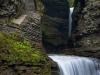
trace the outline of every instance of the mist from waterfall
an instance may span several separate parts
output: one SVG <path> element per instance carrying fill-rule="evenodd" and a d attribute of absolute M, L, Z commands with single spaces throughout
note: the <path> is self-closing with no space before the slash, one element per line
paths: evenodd
<path fill-rule="evenodd" d="M 72 26 L 72 15 L 74 7 L 72 7 L 70 8 L 69 17 L 69 35 L 70 37 Z"/>
<path fill-rule="evenodd" d="M 57 63 L 60 71 L 60 75 L 100 75 L 100 61 L 94 58 L 81 57 L 77 56 L 72 56 L 58 55 L 49 55 L 50 58 Z"/>

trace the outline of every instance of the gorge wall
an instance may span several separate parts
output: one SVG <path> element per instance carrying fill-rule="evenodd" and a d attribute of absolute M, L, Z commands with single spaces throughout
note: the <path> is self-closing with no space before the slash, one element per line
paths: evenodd
<path fill-rule="evenodd" d="M 98 0 L 94 1 L 96 0 L 75 0 L 74 5 L 73 19 L 73 23 L 72 34 L 70 37 L 69 41 L 68 39 L 68 44 L 69 48 L 79 48 L 71 51 L 76 52 L 75 54 L 86 56 L 91 56 L 100 58 L 100 13 L 99 15 L 100 11 L 100 1 Z"/>
<path fill-rule="evenodd" d="M 33 47 L 37 46 L 35 47 L 40 48 L 40 46 L 42 50 L 43 49 L 42 46 L 42 34 L 40 26 L 41 21 L 41 17 L 39 11 L 39 1 L 37 0 L 35 3 L 35 0 L 27 0 L 29 1 L 19 0 L 20 1 L 11 0 L 7 1 L 9 0 L 3 0 L 5 1 L 1 1 L 0 8 L 0 31 L 3 32 L 8 33 L 6 34 L 12 33 L 23 34 L 24 36 L 25 37 L 29 39 L 30 40 L 32 41 L 30 42 L 35 42 L 35 46 Z M 20 21 L 23 20 L 22 22 Z"/>
<path fill-rule="evenodd" d="M 41 55 L 41 53 L 44 53 L 44 50 L 42 44 L 42 34 L 40 26 L 41 21 L 41 17 L 39 12 L 40 8 L 39 5 L 39 1 L 37 0 L 0 0 L 0 43 L 0 75 L 49 75 L 50 68 L 48 64 L 47 64 L 49 60 L 46 55 L 43 54 Z M 36 61 L 38 60 L 38 63 L 36 64 L 33 62 L 28 60 L 32 59 L 31 60 L 37 59 L 34 61 Z M 35 55 L 37 58 L 33 57 L 34 55 L 34 52 L 36 52 Z M 22 40 L 25 38 L 27 38 L 27 40 Z M 39 53 L 37 52 L 41 52 L 39 54 L 40 56 L 37 55 Z M 17 39 L 15 41 L 14 37 L 15 38 Z M 26 42 L 26 45 L 23 44 Z M 29 44 L 30 41 L 31 47 Z M 23 61 L 23 60 L 27 60 L 28 61 Z M 30 49 L 32 49 L 31 51 L 30 53 Z M 16 38 L 17 35 L 18 38 Z M 27 41 L 28 39 L 29 41 L 29 42 Z M 24 43 L 21 42 L 25 41 L 24 42 Z M 25 46 L 28 45 L 28 47 Z M 39 58 L 40 58 L 39 61 L 38 59 Z M 41 60 L 42 58 L 43 60 L 43 61 Z M 40 57 L 42 56 L 43 55 L 43 57 Z M 31 58 L 32 56 L 33 58 Z M 12 36 L 13 35 L 15 36 Z M 22 58 L 23 57 L 25 58 Z M 12 61 L 9 61 L 10 60 Z"/>
<path fill-rule="evenodd" d="M 43 38 L 42 43 L 43 41 L 44 48 L 45 48 L 47 53 L 51 52 L 55 52 L 59 51 L 63 49 L 65 49 L 68 38 L 68 26 L 69 10 L 69 5 L 67 0 L 41 0 L 41 2 L 42 2 L 44 6 L 44 10 L 42 20 L 42 26 Z"/>

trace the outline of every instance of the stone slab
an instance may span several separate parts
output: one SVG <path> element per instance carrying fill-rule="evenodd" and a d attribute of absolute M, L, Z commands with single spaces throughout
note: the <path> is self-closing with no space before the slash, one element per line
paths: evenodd
<path fill-rule="evenodd" d="M 27 15 L 23 15 L 18 18 L 19 19 L 15 19 L 11 22 L 19 25 L 25 20 L 23 19 L 25 19 Z"/>

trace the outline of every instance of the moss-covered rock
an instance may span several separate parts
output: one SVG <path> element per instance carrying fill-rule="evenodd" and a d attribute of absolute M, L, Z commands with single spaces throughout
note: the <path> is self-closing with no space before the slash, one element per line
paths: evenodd
<path fill-rule="evenodd" d="M 28 64 L 26 63 L 29 63 L 28 66 L 32 65 L 31 66 L 31 70 L 33 70 L 32 72 L 38 75 L 43 75 L 41 74 L 45 75 L 49 75 L 49 69 L 48 64 L 45 63 L 49 63 L 46 61 L 48 60 L 46 56 L 43 55 L 40 51 L 36 49 L 31 47 L 30 42 L 26 39 L 22 37 L 24 36 L 16 34 L 14 33 L 15 34 L 10 34 L 0 33 L 0 65 L 3 65 L 1 64 L 5 65 L 5 63 L 9 65 L 10 62 L 10 65 L 17 64 L 18 66 L 18 62 L 19 63 L 25 66 L 26 65 Z M 20 65 L 18 69 L 17 67 L 18 71 L 20 69 Z M 23 69 L 27 71 L 25 68 Z M 1 71 L 1 66 L 0 69 Z M 24 64 L 22 64 L 23 62 Z M 20 74 L 22 74 L 21 72 Z M 2 75 L 4 75 L 3 73 Z M 26 73 L 25 75 L 27 75 Z"/>
<path fill-rule="evenodd" d="M 73 7 L 74 3 L 74 0 L 66 0 L 69 2 L 69 6 L 72 7 Z"/>

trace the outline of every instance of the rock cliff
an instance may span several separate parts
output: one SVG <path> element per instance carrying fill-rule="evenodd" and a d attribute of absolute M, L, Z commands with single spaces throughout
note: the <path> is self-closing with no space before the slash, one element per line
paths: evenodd
<path fill-rule="evenodd" d="M 17 1 L 11 0 L 7 1 L 9 0 L 1 0 L 0 3 L 0 25 L 8 22 L 8 20 L 10 20 L 12 18 L 18 17 L 20 14 L 21 16 L 21 14 L 23 11 L 24 5 L 22 0 Z"/>
<path fill-rule="evenodd" d="M 42 2 L 44 6 L 44 10 L 42 20 L 42 26 L 43 38 L 43 42 L 44 48 L 45 48 L 47 52 L 56 52 L 61 50 L 65 48 L 68 37 L 68 26 L 69 10 L 69 5 L 67 0 L 41 0 L 41 2 Z"/>
<path fill-rule="evenodd" d="M 100 13 L 99 15 L 100 11 L 100 1 L 98 0 L 94 1 L 96 0 L 75 0 L 74 8 L 73 17 L 73 23 L 72 34 L 69 40 L 68 41 L 68 46 L 71 48 L 81 48 L 77 50 L 77 49 L 74 51 L 78 52 L 76 51 L 80 52 L 77 54 L 88 56 L 92 56 L 100 58 Z"/>
<path fill-rule="evenodd" d="M 44 50 L 42 44 L 42 34 L 40 26 L 41 21 L 41 17 L 39 11 L 39 4 L 38 0 L 0 0 L 0 43 L 1 41 L 0 48 L 0 75 L 49 75 L 50 70 L 49 65 L 47 69 L 46 63 L 48 62 L 44 63 L 44 62 L 40 60 L 43 59 L 45 62 L 49 58 L 43 54 L 41 55 L 39 56 L 36 54 L 40 54 L 45 52 L 39 50 Z M 36 65 L 34 62 L 28 61 L 31 59 L 31 60 L 36 59 L 38 61 L 38 62 Z M 36 53 L 34 55 L 33 53 L 34 49 Z M 23 40 L 23 38 L 26 38 L 26 40 Z M 38 58 L 40 58 L 39 61 L 37 59 Z M 10 35 L 13 34 L 14 34 L 14 36 Z M 34 57 L 35 55 L 37 58 Z M 41 57 L 43 55 L 43 58 Z M 31 58 L 32 56 L 34 58 Z M 18 37 L 17 39 L 16 36 Z M 29 40 L 28 42 L 26 41 Z M 30 41 L 30 46 L 29 44 Z M 22 61 L 25 60 L 27 61 Z M 21 38 L 20 36 L 21 34 Z M 15 37 L 16 39 L 15 41 Z M 26 46 L 27 44 L 27 48 Z M 2 35 L 3 34 L 5 35 Z M 15 53 L 12 53 L 13 52 Z M 38 53 L 39 52 L 41 53 Z M 23 57 L 25 58 L 22 58 Z M 10 60 L 12 61 L 9 61 Z"/>
<path fill-rule="evenodd" d="M 3 0 L 5 1 L 1 1 L 0 3 L 2 3 L 0 6 L 0 30 L 1 32 L 10 33 L 15 33 L 15 32 L 19 34 L 24 34 L 25 37 L 36 43 L 36 45 L 35 46 L 39 48 L 40 47 L 42 47 L 42 34 L 40 26 L 41 21 L 41 17 L 39 11 L 38 13 L 39 8 L 38 3 L 40 2 L 33 0 L 29 0 L 27 1 L 21 0 L 17 1 L 19 0 L 14 1 L 16 0 L 11 0 L 7 1 L 9 0 Z"/>

